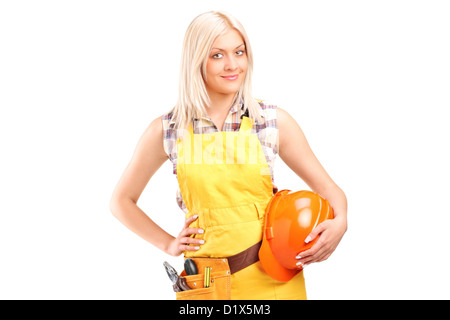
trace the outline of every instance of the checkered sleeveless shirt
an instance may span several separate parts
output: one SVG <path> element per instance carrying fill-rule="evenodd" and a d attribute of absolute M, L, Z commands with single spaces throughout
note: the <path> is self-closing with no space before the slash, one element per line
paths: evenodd
<path fill-rule="evenodd" d="M 278 190 L 274 182 L 274 175 L 273 173 L 274 161 L 278 152 L 278 131 L 276 113 L 276 105 L 270 103 L 266 101 L 262 101 L 258 100 L 260 107 L 260 116 L 264 118 L 264 123 L 260 124 L 254 123 L 252 129 L 252 133 L 256 133 L 260 141 L 271 175 L 274 193 Z M 167 112 L 162 117 L 163 129 L 164 149 L 173 165 L 173 174 L 177 175 L 177 132 L 174 128 L 175 123 L 172 112 Z M 241 103 L 231 107 L 223 126 L 223 131 L 238 131 L 240 127 L 241 118 L 244 114 L 244 105 Z M 195 119 L 193 123 L 193 128 L 194 134 L 210 133 L 219 131 L 211 119 L 207 115 L 203 115 L 201 119 Z M 176 189 L 176 200 L 179 207 L 186 213 L 188 213 L 179 188 Z"/>

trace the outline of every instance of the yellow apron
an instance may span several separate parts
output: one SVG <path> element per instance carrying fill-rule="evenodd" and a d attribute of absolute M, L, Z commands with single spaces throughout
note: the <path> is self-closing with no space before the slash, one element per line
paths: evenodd
<path fill-rule="evenodd" d="M 202 134 L 193 134 L 192 124 L 184 137 L 177 141 L 178 158 L 177 163 L 177 177 L 182 197 L 188 210 L 187 218 L 196 214 L 200 217 L 190 226 L 204 229 L 205 233 L 192 236 L 199 239 L 204 239 L 205 243 L 196 251 L 184 251 L 185 258 L 222 258 L 231 256 L 243 251 L 262 240 L 265 209 L 273 194 L 273 187 L 269 169 L 258 136 L 251 132 L 253 121 L 244 115 L 239 132 L 217 132 Z M 202 275 L 187 276 L 188 284 L 193 290 L 177 293 L 177 299 L 306 299 L 305 283 L 302 271 L 287 283 L 275 281 L 265 273 L 259 261 L 231 275 L 227 266 L 226 259 L 216 259 L 211 262 L 207 259 L 197 259 L 200 274 L 205 265 L 214 264 L 211 276 L 214 282 L 212 287 L 203 288 Z M 227 296 L 211 295 L 213 289 L 218 289 L 219 284 L 227 287 Z"/>

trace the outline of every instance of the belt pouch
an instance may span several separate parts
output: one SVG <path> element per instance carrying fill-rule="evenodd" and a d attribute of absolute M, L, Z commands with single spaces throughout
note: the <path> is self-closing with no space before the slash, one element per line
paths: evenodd
<path fill-rule="evenodd" d="M 190 258 L 195 262 L 199 274 L 193 275 L 187 275 L 184 269 L 179 276 L 184 278 L 187 285 L 191 290 L 176 292 L 176 300 L 231 300 L 231 274 L 227 259 L 225 258 Z M 210 286 L 205 289 L 204 285 L 205 267 L 211 267 L 210 280 Z"/>

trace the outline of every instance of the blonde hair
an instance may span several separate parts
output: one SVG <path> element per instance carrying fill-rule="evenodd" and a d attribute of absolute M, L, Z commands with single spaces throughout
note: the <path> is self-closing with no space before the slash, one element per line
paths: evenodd
<path fill-rule="evenodd" d="M 214 41 L 216 37 L 224 33 L 231 28 L 237 30 L 241 35 L 245 43 L 248 63 L 246 76 L 234 99 L 233 104 L 242 101 L 245 107 L 248 111 L 249 117 L 258 123 L 261 123 L 259 110 L 260 106 L 256 100 L 252 96 L 251 80 L 253 65 L 253 57 L 251 47 L 246 33 L 241 23 L 236 19 L 227 13 L 219 11 L 211 11 L 199 15 L 192 21 L 187 30 L 184 38 L 181 62 L 178 98 L 176 105 L 172 110 L 176 129 L 186 129 L 194 118 L 200 118 L 202 114 L 206 114 L 206 108 L 211 103 L 205 85 L 204 80 L 206 77 L 206 66 L 208 57 Z"/>

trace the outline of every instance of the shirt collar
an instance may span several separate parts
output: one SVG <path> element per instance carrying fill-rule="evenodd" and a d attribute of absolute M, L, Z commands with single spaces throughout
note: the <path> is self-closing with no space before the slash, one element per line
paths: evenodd
<path fill-rule="evenodd" d="M 237 103 L 231 107 L 229 113 L 233 114 L 239 111 L 240 109 L 243 113 L 244 109 L 244 105 L 242 100 L 240 103 Z M 201 117 L 201 119 L 203 119 L 211 121 L 211 120 L 208 115 L 204 114 Z M 259 113 L 261 117 L 265 118 L 262 108 L 259 108 Z M 172 118 L 169 123 L 169 125 L 171 125 L 175 124 L 175 119 Z M 259 104 L 261 101 L 261 100 L 257 100 Z M 195 120 L 199 120 L 199 118 L 195 118 Z"/>

